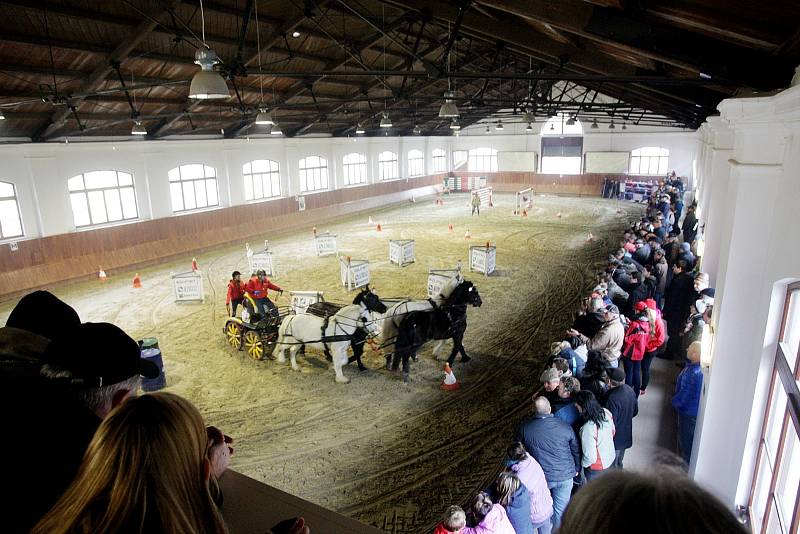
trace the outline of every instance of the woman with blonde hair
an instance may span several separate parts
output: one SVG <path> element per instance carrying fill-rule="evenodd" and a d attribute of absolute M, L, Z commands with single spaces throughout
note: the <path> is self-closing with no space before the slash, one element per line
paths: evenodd
<path fill-rule="evenodd" d="M 534 534 L 534 529 L 531 517 L 531 501 L 529 491 L 522 483 L 516 474 L 508 471 L 500 473 L 491 490 L 490 496 L 494 502 L 504 507 L 508 518 L 516 534 Z"/>
<path fill-rule="evenodd" d="M 90 444 L 76 478 L 56 504 L 33 529 L 33 533 L 179 533 L 226 534 L 227 529 L 212 496 L 216 481 L 209 453 L 215 443 L 209 436 L 201 415 L 189 401 L 170 393 L 157 393 L 127 400 L 110 414 L 99 427 Z M 230 453 L 227 443 L 223 443 L 223 455 Z"/>

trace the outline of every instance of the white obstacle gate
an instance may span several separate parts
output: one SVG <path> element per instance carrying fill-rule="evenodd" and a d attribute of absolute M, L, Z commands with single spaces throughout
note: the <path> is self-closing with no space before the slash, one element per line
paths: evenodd
<path fill-rule="evenodd" d="M 389 240 L 389 259 L 391 263 L 394 263 L 401 267 L 415 262 L 415 240 Z"/>
<path fill-rule="evenodd" d="M 312 304 L 319 302 L 323 300 L 323 292 L 315 291 L 290 291 L 291 301 L 291 306 L 295 313 L 298 314 L 305 313 L 308 307 Z"/>
<path fill-rule="evenodd" d="M 327 232 L 321 234 L 315 235 L 315 244 L 317 255 L 320 256 L 336 255 L 338 250 L 337 247 L 336 234 L 331 234 Z"/>
<path fill-rule="evenodd" d="M 268 241 L 265 240 L 264 245 L 264 249 L 259 251 L 253 251 L 248 248 L 248 264 L 250 269 L 250 273 L 254 273 L 260 270 L 264 270 L 267 276 L 273 276 L 274 274 L 272 258 L 272 252 L 269 248 Z"/>
<path fill-rule="evenodd" d="M 482 273 L 486 276 L 494 272 L 496 265 L 496 247 L 490 245 L 488 246 L 470 246 L 469 251 L 469 270 Z"/>
<path fill-rule="evenodd" d="M 203 277 L 201 271 L 191 271 L 182 273 L 172 274 L 171 278 L 173 284 L 174 302 L 186 302 L 197 301 L 204 302 L 204 290 Z"/>
<path fill-rule="evenodd" d="M 532 188 L 528 188 L 518 191 L 516 194 L 515 204 L 514 215 L 522 215 L 523 211 L 530 210 L 532 206 L 533 197 L 534 193 Z"/>
<path fill-rule="evenodd" d="M 472 193 L 478 195 L 481 201 L 481 207 L 493 207 L 493 192 L 492 187 L 485 187 L 481 188 L 472 190 Z"/>
<path fill-rule="evenodd" d="M 348 257 L 340 257 L 340 276 L 343 286 L 349 291 L 366 285 L 370 283 L 370 272 L 368 260 L 354 260 Z"/>
<path fill-rule="evenodd" d="M 442 290 L 446 284 L 455 278 L 460 277 L 460 268 L 455 269 L 441 270 L 429 269 L 429 272 L 427 282 L 427 298 L 438 298 Z"/>

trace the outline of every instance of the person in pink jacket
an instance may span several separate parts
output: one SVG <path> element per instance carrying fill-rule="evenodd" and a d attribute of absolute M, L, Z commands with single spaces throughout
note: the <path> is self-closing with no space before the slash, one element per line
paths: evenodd
<path fill-rule="evenodd" d="M 488 494 L 483 491 L 471 500 L 470 513 L 476 526 L 472 527 L 465 527 L 462 534 L 516 534 L 503 506 L 497 504 L 493 504 Z"/>
<path fill-rule="evenodd" d="M 515 441 L 507 448 L 507 465 L 508 470 L 515 472 L 520 480 L 529 491 L 531 503 L 531 520 L 536 534 L 551 534 L 551 518 L 553 511 L 553 502 L 544 473 L 539 463 L 531 456 L 527 452 L 521 442 Z"/>

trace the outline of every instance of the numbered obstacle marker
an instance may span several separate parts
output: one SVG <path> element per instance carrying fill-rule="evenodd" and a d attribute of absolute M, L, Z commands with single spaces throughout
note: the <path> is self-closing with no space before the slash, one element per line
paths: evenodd
<path fill-rule="evenodd" d="M 370 283 L 370 272 L 368 260 L 354 260 L 349 258 L 340 258 L 340 275 L 343 286 L 349 291 L 366 285 Z"/>
<path fill-rule="evenodd" d="M 312 304 L 323 301 L 323 292 L 315 291 L 290 291 L 291 299 L 291 305 L 294 312 L 298 314 L 305 313 L 308 307 Z"/>
<path fill-rule="evenodd" d="M 471 246 L 469 250 L 469 270 L 485 274 L 487 276 L 496 270 L 496 246 Z"/>
<path fill-rule="evenodd" d="M 266 244 L 264 250 L 254 251 L 248 258 L 248 262 L 251 274 L 263 269 L 266 272 L 267 276 L 273 276 L 274 274 L 272 257 L 272 253 Z"/>
<path fill-rule="evenodd" d="M 401 267 L 415 262 L 415 240 L 389 240 L 389 258 L 391 263 L 394 263 Z"/>
<path fill-rule="evenodd" d="M 191 271 L 183 273 L 173 274 L 172 278 L 175 302 L 184 302 L 197 301 L 204 302 L 204 292 L 203 277 L 200 271 Z"/>
<path fill-rule="evenodd" d="M 443 270 L 429 270 L 427 285 L 427 298 L 439 298 L 442 291 L 445 286 L 460 277 L 460 268 L 455 269 Z"/>
<path fill-rule="evenodd" d="M 337 246 L 336 235 L 326 232 L 324 233 L 315 235 L 315 242 L 317 254 L 319 256 L 337 255 Z"/>

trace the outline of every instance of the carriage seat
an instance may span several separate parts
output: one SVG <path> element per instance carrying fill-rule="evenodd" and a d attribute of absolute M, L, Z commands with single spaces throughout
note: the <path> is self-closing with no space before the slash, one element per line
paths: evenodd
<path fill-rule="evenodd" d="M 306 310 L 306 313 L 323 318 L 330 317 L 339 312 L 345 305 L 322 301 L 310 304 Z"/>

